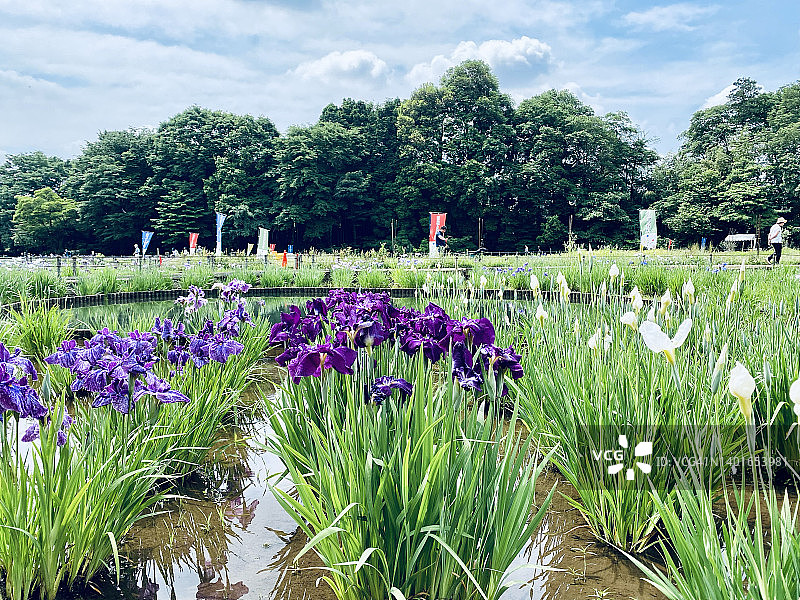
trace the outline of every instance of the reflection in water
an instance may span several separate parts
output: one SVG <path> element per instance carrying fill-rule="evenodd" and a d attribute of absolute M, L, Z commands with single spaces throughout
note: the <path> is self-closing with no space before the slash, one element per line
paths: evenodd
<path fill-rule="evenodd" d="M 663 598 L 654 588 L 642 580 L 640 571 L 616 550 L 603 544 L 595 539 L 580 513 L 564 496 L 571 488 L 555 469 L 543 473 L 537 485 L 537 497 L 544 497 L 554 484 L 561 493 L 557 492 L 538 531 L 513 566 L 535 565 L 535 568 L 521 569 L 520 573 L 528 573 L 525 584 L 508 591 L 504 598 L 511 600 L 583 600 L 587 598 L 600 597 L 646 600 Z"/>
<path fill-rule="evenodd" d="M 210 451 L 208 461 L 175 491 L 175 497 L 161 504 L 158 513 L 139 522 L 126 538 L 122 576 L 118 589 L 112 577 L 100 578 L 79 596 L 64 598 L 132 600 L 234 599 L 257 600 L 334 600 L 334 595 L 322 578 L 326 574 L 314 552 L 308 552 L 295 564 L 296 557 L 308 540 L 275 500 L 267 485 L 268 475 L 284 471 L 281 463 L 274 457 L 254 449 L 247 439 L 263 440 L 270 432 L 263 421 L 246 431 L 235 429 L 224 433 Z M 518 582 L 503 596 L 503 600 L 582 600 L 593 597 L 634 598 L 641 600 L 660 598 L 653 588 L 642 581 L 638 570 L 614 550 L 595 541 L 579 512 L 558 492 L 540 528 L 512 567 L 522 567 L 509 578 Z M 543 473 L 537 486 L 537 499 L 542 500 L 554 485 L 563 492 L 572 489 L 555 470 Z M 292 488 L 285 480 L 279 487 L 291 493 Z"/>
<path fill-rule="evenodd" d="M 276 532 L 287 543 L 276 555 L 265 571 L 271 570 L 280 573 L 270 596 L 270 600 L 335 600 L 335 593 L 321 580 L 325 574 L 318 559 L 312 552 L 308 552 L 295 563 L 295 559 L 308 540 L 302 530 L 298 529 L 293 533 Z"/>
<path fill-rule="evenodd" d="M 239 497 L 228 500 L 224 513 L 224 516 L 230 520 L 237 520 L 242 530 L 246 530 L 248 526 L 252 521 L 255 515 L 255 510 L 259 503 L 257 499 L 252 501 L 249 506 L 243 497 Z"/>

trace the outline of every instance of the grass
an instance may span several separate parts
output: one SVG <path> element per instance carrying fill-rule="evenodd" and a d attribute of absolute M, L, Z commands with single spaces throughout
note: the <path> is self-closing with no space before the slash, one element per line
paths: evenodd
<path fill-rule="evenodd" d="M 207 289 L 211 287 L 215 281 L 215 273 L 214 269 L 206 265 L 200 264 L 196 264 L 185 270 L 181 275 L 179 282 L 180 289 L 186 290 L 193 285 L 203 289 Z"/>
<path fill-rule="evenodd" d="M 337 374 L 287 387 L 273 399 L 266 399 L 274 434 L 266 443 L 282 459 L 297 489 L 298 499 L 274 487 L 276 498 L 309 537 L 309 543 L 297 557 L 312 549 L 322 558 L 328 574 L 324 577 L 340 600 L 371 598 L 499 598 L 508 584 L 508 568 L 540 524 L 553 493 L 540 500 L 530 514 L 536 480 L 545 463 L 530 460 L 532 438 L 520 440 L 513 417 L 508 427 L 478 417 L 479 405 L 470 401 L 458 386 L 434 384 L 434 373 L 419 358 L 401 372 L 414 382 L 414 393 L 406 403 L 388 399 L 380 408 L 364 404 L 362 388 L 372 374 L 344 377 Z M 377 359 L 379 365 L 388 366 L 397 355 L 395 347 Z"/>
<path fill-rule="evenodd" d="M 335 268 L 330 271 L 331 284 L 333 288 L 348 288 L 352 286 L 355 275 L 355 270 L 348 268 Z"/>
<path fill-rule="evenodd" d="M 309 268 L 301 268 L 295 272 L 294 283 L 295 287 L 304 288 L 312 288 L 321 287 L 326 275 L 324 270 Z"/>
<path fill-rule="evenodd" d="M 125 286 L 125 291 L 134 292 L 170 290 L 173 286 L 173 281 L 171 275 L 164 271 L 157 269 L 145 269 L 147 270 L 138 271 L 131 274 Z"/>
<path fill-rule="evenodd" d="M 390 286 L 390 283 L 386 273 L 381 270 L 376 270 L 368 269 L 358 271 L 356 278 L 357 283 L 359 287 L 369 289 L 386 288 Z"/>
<path fill-rule="evenodd" d="M 293 271 L 287 268 L 272 266 L 266 266 L 261 276 L 261 285 L 266 288 L 287 287 L 293 279 Z"/>

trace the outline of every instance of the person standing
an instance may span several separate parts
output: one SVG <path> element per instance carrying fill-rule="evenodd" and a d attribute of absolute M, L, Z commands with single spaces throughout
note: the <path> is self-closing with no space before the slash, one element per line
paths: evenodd
<path fill-rule="evenodd" d="M 446 248 L 448 244 L 448 240 L 445 236 L 446 226 L 442 225 L 437 231 L 435 235 L 435 242 L 438 253 L 443 253 Z"/>
<path fill-rule="evenodd" d="M 282 267 L 287 267 L 288 263 L 288 259 L 287 250 L 284 250 L 282 257 L 282 262 L 281 260 Z"/>
<path fill-rule="evenodd" d="M 782 251 L 782 226 L 787 222 L 785 218 L 779 217 L 771 228 L 768 235 L 768 243 L 772 245 L 775 253 L 767 258 L 768 262 L 775 265 L 779 264 Z"/>

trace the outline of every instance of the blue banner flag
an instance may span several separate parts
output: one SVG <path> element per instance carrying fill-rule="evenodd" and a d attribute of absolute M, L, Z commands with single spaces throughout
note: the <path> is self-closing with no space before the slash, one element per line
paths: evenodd
<path fill-rule="evenodd" d="M 217 243 L 216 250 L 216 255 L 221 257 L 222 251 L 222 229 L 224 222 L 226 218 L 226 215 L 216 212 L 216 232 L 217 236 L 216 239 Z"/>
<path fill-rule="evenodd" d="M 152 239 L 154 232 L 150 231 L 146 231 L 142 230 L 142 254 L 144 255 L 147 251 L 149 245 Z"/>

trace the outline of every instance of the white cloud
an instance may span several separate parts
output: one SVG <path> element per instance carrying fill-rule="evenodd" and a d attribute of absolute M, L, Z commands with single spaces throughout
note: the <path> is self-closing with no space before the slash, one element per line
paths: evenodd
<path fill-rule="evenodd" d="M 552 62 L 552 49 L 547 43 L 525 36 L 511 40 L 489 40 L 478 44 L 473 41 L 461 41 L 448 56 L 438 55 L 428 62 L 415 64 L 406 75 L 407 81 L 417 85 L 426 82 L 438 80 L 449 68 L 467 60 L 482 60 L 496 70 L 507 68 L 516 69 L 524 68 L 539 74 Z"/>
<path fill-rule="evenodd" d="M 678 3 L 673 5 L 659 6 L 640 12 L 630 12 L 623 17 L 624 23 L 633 27 L 655 31 L 690 31 L 696 29 L 697 25 L 695 24 L 697 20 L 715 13 L 720 7 L 712 6 L 702 7 L 687 3 Z"/>
<path fill-rule="evenodd" d="M 292 26 L 291 11 L 267 3 L 253 2 L 239 2 L 235 0 L 147 0 L 71 0 L 67 2 L 54 2 L 50 0 L 28 0 L 21 2 L 14 0 L 0 0 L 0 11 L 12 15 L 62 27 L 103 27 L 123 31 L 154 30 L 171 38 L 188 38 L 212 32 L 233 35 L 267 34 L 288 39 L 297 33 L 297 28 Z"/>
<path fill-rule="evenodd" d="M 306 80 L 315 80 L 327 83 L 335 82 L 343 78 L 379 81 L 386 78 L 390 72 L 387 63 L 373 53 L 365 50 L 350 50 L 345 52 L 334 51 L 319 59 L 302 63 L 292 72 Z"/>
<path fill-rule="evenodd" d="M 701 108 L 704 109 L 724 104 L 728 101 L 728 96 L 734 89 L 734 85 L 731 84 L 722 89 L 721 91 L 707 98 L 703 104 Z"/>
<path fill-rule="evenodd" d="M 213 53 L 194 50 L 181 45 L 165 45 L 152 41 L 142 41 L 122 36 L 80 31 L 60 30 L 48 27 L 36 27 L 24 29 L 0 29 L 0 38 L 4 40 L 1 54 L 12 56 L 17 71 L 23 70 L 37 78 L 58 82 L 70 77 L 79 86 L 97 85 L 131 87 L 144 84 L 148 85 L 163 77 L 204 80 L 221 76 L 228 79 L 245 79 L 252 76 L 253 72 L 236 61 Z"/>

